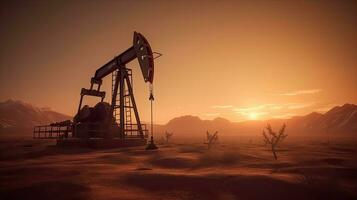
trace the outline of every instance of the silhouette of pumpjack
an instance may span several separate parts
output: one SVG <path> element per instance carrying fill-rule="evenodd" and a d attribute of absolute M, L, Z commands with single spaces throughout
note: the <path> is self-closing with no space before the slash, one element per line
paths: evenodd
<path fill-rule="evenodd" d="M 128 49 L 108 62 L 97 70 L 91 80 L 91 84 L 89 89 L 82 88 L 80 98 L 77 114 L 71 123 L 66 123 L 66 131 L 72 132 L 72 138 L 83 139 L 89 139 L 93 137 L 105 139 L 120 139 L 119 143 L 125 146 L 130 146 L 129 141 L 137 140 L 132 144 L 139 145 L 146 144 L 148 134 L 148 130 L 141 123 L 133 92 L 132 84 L 130 79 L 131 73 L 131 69 L 126 68 L 126 64 L 137 58 L 141 69 L 144 80 L 152 85 L 154 76 L 154 58 L 150 45 L 144 36 L 138 32 L 134 32 L 133 45 Z M 102 79 L 112 73 L 113 75 L 113 90 L 111 104 L 103 102 L 105 96 L 105 92 L 100 90 Z M 94 107 L 82 106 L 84 96 L 89 96 L 100 97 L 101 101 Z M 125 116 L 129 111 L 133 110 L 136 118 L 136 124 L 131 124 L 131 116 L 128 124 L 128 116 Z M 42 138 L 40 134 L 47 132 L 35 127 L 34 132 L 34 137 Z M 113 116 L 113 112 L 119 109 L 119 124 Z M 67 138 L 64 139 L 59 137 L 61 132 L 59 130 L 57 143 L 63 143 Z M 152 108 L 153 94 L 151 88 L 150 92 L 151 110 Z M 153 135 L 151 135 L 151 140 L 149 146 L 155 146 L 153 140 Z M 57 123 L 56 127 L 62 128 L 61 123 Z M 126 105 L 126 99 L 130 100 L 130 105 Z M 151 124 L 151 134 L 153 134 L 153 127 Z"/>

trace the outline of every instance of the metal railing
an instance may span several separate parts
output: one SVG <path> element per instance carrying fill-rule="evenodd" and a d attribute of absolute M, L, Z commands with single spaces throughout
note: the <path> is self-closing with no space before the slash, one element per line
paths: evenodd
<path fill-rule="evenodd" d="M 130 126 L 126 127 L 125 128 L 125 137 L 128 138 L 135 138 L 140 137 L 138 126 L 137 124 L 125 124 Z M 149 133 L 148 128 L 147 130 L 146 124 L 141 124 L 143 133 L 144 134 L 144 138 L 147 138 Z"/>
<path fill-rule="evenodd" d="M 35 126 L 33 132 L 33 138 L 38 139 L 57 139 L 63 137 L 72 137 L 72 126 L 58 126 L 45 125 L 41 126 Z"/>
<path fill-rule="evenodd" d="M 73 137 L 73 133 L 72 126 L 50 125 L 42 125 L 40 126 L 35 126 L 33 130 L 33 138 L 36 139 L 59 139 L 64 138 Z M 128 124 L 131 126 L 125 127 L 125 138 L 137 138 L 141 137 L 137 124 Z M 105 130 L 100 128 L 100 127 L 93 123 L 93 124 L 89 126 L 88 133 L 99 133 L 99 135 L 101 135 L 100 133 L 104 132 Z M 142 129 L 144 136 L 144 138 L 147 138 L 149 133 L 146 124 L 140 124 L 142 125 Z M 118 126 L 116 125 L 118 124 L 114 125 L 112 126 Z"/>

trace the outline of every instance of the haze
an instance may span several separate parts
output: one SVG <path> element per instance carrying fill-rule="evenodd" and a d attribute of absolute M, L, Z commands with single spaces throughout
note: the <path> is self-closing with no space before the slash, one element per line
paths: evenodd
<path fill-rule="evenodd" d="M 336 105 L 357 102 L 357 54 L 357 5 L 345 2 L 309 1 L 252 1 L 246 2 L 224 1 L 66 1 L 6 1 L 1 3 L 0 101 L 10 98 L 19 99 L 41 107 L 45 106 L 66 114 L 74 115 L 78 105 L 80 89 L 89 87 L 89 82 L 96 69 L 131 46 L 133 31 L 141 32 L 148 40 L 154 50 L 165 55 L 156 60 L 154 85 L 155 99 L 154 109 L 156 123 L 165 123 L 174 117 L 186 114 L 197 115 L 204 119 L 223 117 L 232 121 L 255 120 L 273 118 L 286 118 L 295 115 L 302 115 L 315 111 L 322 112 Z M 144 121 L 148 121 L 149 117 L 148 85 L 144 83 L 137 61 L 133 61 L 129 66 L 134 70 L 134 87 L 140 113 Z M 110 78 L 107 78 L 104 87 L 110 97 Z"/>

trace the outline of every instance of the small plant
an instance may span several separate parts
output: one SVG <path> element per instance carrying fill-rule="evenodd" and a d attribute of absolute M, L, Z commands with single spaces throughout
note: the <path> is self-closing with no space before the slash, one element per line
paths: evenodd
<path fill-rule="evenodd" d="M 165 131 L 166 143 L 169 143 L 170 139 L 173 135 L 173 132 L 169 133 L 170 132 Z"/>
<path fill-rule="evenodd" d="M 287 136 L 287 134 L 284 134 L 286 126 L 286 124 L 283 125 L 279 131 L 279 133 L 274 132 L 271 127 L 269 123 L 266 128 L 267 129 L 267 133 L 263 130 L 264 143 L 271 146 L 271 150 L 274 156 L 275 160 L 277 160 L 276 148 L 278 144 L 284 140 Z"/>
<path fill-rule="evenodd" d="M 215 144 L 218 142 L 218 132 L 217 130 L 214 134 L 210 134 L 207 130 L 206 135 L 207 133 L 207 139 L 208 149 L 209 149 Z"/>

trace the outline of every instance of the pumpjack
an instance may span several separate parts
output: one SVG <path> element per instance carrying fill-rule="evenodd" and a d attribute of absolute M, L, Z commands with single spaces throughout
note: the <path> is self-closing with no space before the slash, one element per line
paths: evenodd
<path fill-rule="evenodd" d="M 150 84 L 150 92 L 151 110 L 153 99 L 152 86 L 154 78 L 154 54 L 148 42 L 144 36 L 138 32 L 134 32 L 133 45 L 122 53 L 115 57 L 97 70 L 91 80 L 89 89 L 81 88 L 80 99 L 78 109 L 73 121 L 67 121 L 54 123 L 47 126 L 36 126 L 34 129 L 34 138 L 57 138 L 57 145 L 64 146 L 71 146 L 108 147 L 118 147 L 144 145 L 147 143 L 148 131 L 145 124 L 141 123 L 139 114 L 133 92 L 132 77 L 132 70 L 125 66 L 136 58 L 138 60 L 144 80 Z M 112 73 L 112 89 L 111 104 L 104 102 L 106 92 L 100 90 L 104 78 L 110 75 Z M 100 101 L 93 107 L 86 105 L 82 106 L 85 95 L 86 96 L 100 97 Z M 152 135 L 149 145 L 149 149 L 155 149 Z M 132 113 L 134 113 L 135 119 L 135 124 L 132 120 Z M 153 126 L 151 122 L 151 134 L 153 133 Z M 158 58 L 161 54 L 155 52 Z"/>

